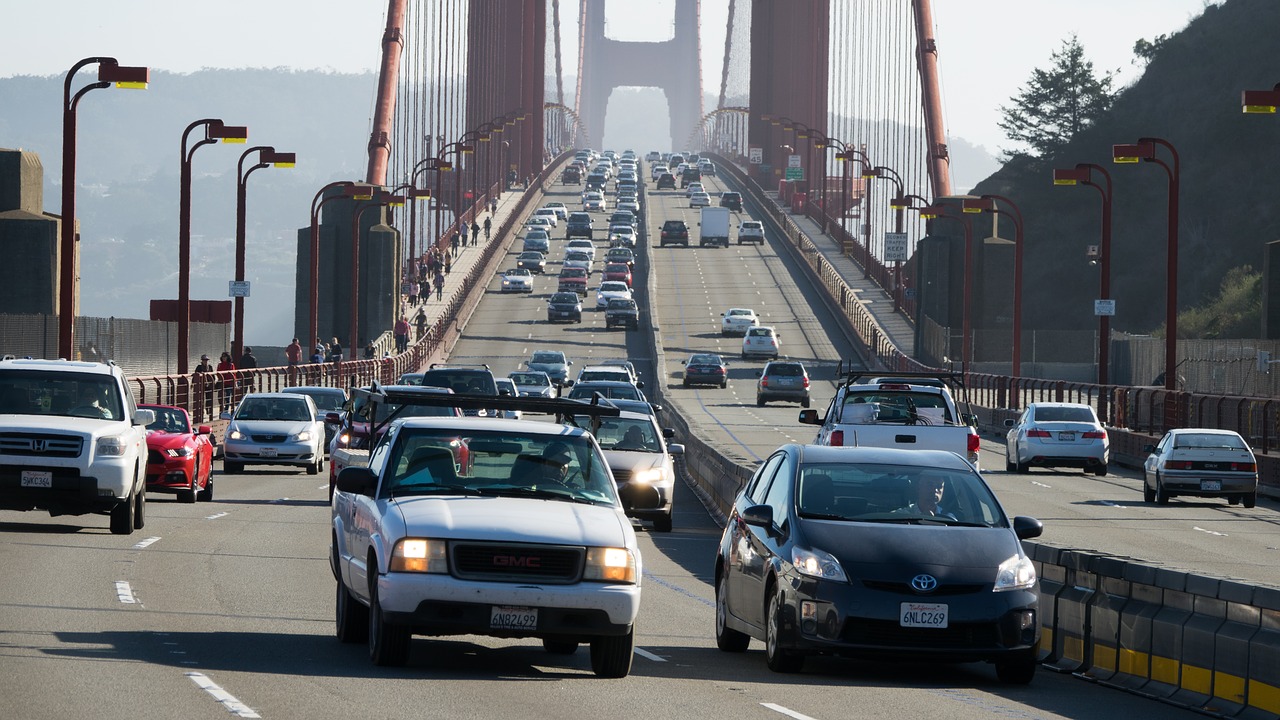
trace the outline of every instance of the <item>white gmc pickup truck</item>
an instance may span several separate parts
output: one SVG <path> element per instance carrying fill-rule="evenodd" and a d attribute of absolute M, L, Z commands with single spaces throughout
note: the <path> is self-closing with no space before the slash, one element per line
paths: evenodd
<path fill-rule="evenodd" d="M 21 359 L 0 361 L 0 510 L 46 510 L 52 515 L 109 514 L 111 533 L 127 535 L 144 526 L 147 451 L 146 426 L 154 421 L 154 411 L 138 409 L 121 369 L 111 363 Z"/>
<path fill-rule="evenodd" d="M 799 417 L 801 423 L 821 426 L 815 442 L 819 445 L 873 447 L 950 451 L 969 461 L 975 468 L 979 467 L 979 438 L 973 416 L 960 412 L 946 384 L 959 382 L 958 376 L 948 373 L 899 373 L 891 376 L 852 371 L 837 389 L 824 417 L 819 418 L 817 410 L 802 410 Z"/>

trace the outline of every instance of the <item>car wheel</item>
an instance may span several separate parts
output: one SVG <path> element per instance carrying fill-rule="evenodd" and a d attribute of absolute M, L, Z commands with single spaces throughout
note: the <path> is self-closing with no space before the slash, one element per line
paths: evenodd
<path fill-rule="evenodd" d="M 136 504 L 135 497 L 131 495 L 114 506 L 110 513 L 110 533 L 120 535 L 130 535 L 134 529 L 134 515 Z"/>
<path fill-rule="evenodd" d="M 1248 493 L 1243 495 L 1243 506 L 1246 508 L 1254 508 L 1256 505 L 1257 493 L 1256 492 Z"/>
<path fill-rule="evenodd" d="M 306 471 L 308 475 L 317 475 L 320 473 L 322 462 L 322 460 L 318 460 L 306 466 Z"/>
<path fill-rule="evenodd" d="M 223 474 L 235 474 L 242 473 L 244 469 L 244 464 L 241 462 L 224 461 L 223 466 Z"/>
<path fill-rule="evenodd" d="M 579 644 L 576 640 L 560 640 L 544 638 L 542 642 L 544 648 L 548 653 L 558 655 L 572 655 L 577 651 Z"/>
<path fill-rule="evenodd" d="M 1108 465 L 1105 463 L 1098 465 L 1094 467 L 1093 472 L 1096 476 L 1103 477 L 1107 475 L 1108 471 Z"/>
<path fill-rule="evenodd" d="M 781 591 L 775 591 L 769 601 L 766 632 L 766 660 L 768 668 L 775 672 L 784 673 L 794 673 L 802 670 L 805 659 L 803 655 L 788 651 L 782 648 L 783 597 Z"/>
<path fill-rule="evenodd" d="M 1147 479 L 1144 473 L 1143 483 L 1144 481 L 1143 490 L 1143 500 L 1147 503 L 1153 503 L 1155 500 L 1155 490 L 1147 483 Z"/>
<path fill-rule="evenodd" d="M 377 581 L 375 576 L 370 583 L 370 593 L 371 601 L 369 609 L 368 644 L 370 659 L 376 666 L 403 666 L 407 662 L 409 651 L 411 635 L 407 629 L 384 619 L 378 596 Z"/>
<path fill-rule="evenodd" d="M 686 388 L 690 387 L 690 384 L 688 380 L 682 380 L 682 387 Z"/>
<path fill-rule="evenodd" d="M 757 396 L 756 401 L 756 407 L 764 407 L 766 403 L 763 397 Z"/>
<path fill-rule="evenodd" d="M 715 630 L 717 646 L 721 651 L 737 653 L 743 652 L 749 647 L 750 637 L 744 633 L 727 627 L 728 610 L 727 605 L 727 570 L 722 575 L 716 587 L 716 601 Z"/>
<path fill-rule="evenodd" d="M 806 397 L 801 400 L 801 406 L 804 408 L 809 408 L 811 404 L 810 398 Z"/>
<path fill-rule="evenodd" d="M 1163 487 L 1162 483 L 1158 474 L 1157 473 L 1155 482 L 1154 499 L 1155 503 L 1159 505 L 1167 505 L 1169 501 L 1170 497 L 1166 490 Z"/>
<path fill-rule="evenodd" d="M 634 628 L 629 628 L 625 635 L 617 636 L 602 636 L 594 638 L 590 645 L 590 652 L 592 669 L 596 676 L 604 678 L 622 678 L 627 676 L 630 670 L 634 653 Z"/>
<path fill-rule="evenodd" d="M 722 389 L 726 389 L 727 387 L 727 380 L 725 380 L 720 383 L 720 388 Z"/>
<path fill-rule="evenodd" d="M 136 507 L 134 512 L 133 523 L 134 529 L 142 529 L 145 524 L 146 496 L 145 485 L 142 490 L 137 493 L 135 501 Z"/>
<path fill-rule="evenodd" d="M 1231 495 L 1227 497 L 1228 503 L 1233 506 L 1241 504 L 1242 496 L 1240 495 Z"/>
<path fill-rule="evenodd" d="M 1008 453 L 1006 448 L 1006 472 L 1010 473 L 1015 472 L 1016 468 L 1016 464 Z"/>
<path fill-rule="evenodd" d="M 214 481 L 210 473 L 210 476 L 206 478 L 206 482 L 204 486 L 197 494 L 197 501 L 202 502 L 211 502 L 213 499 Z"/>
<path fill-rule="evenodd" d="M 190 489 L 182 491 L 178 494 L 179 501 L 185 503 L 195 503 L 198 490 L 198 482 L 193 478 Z"/>
<path fill-rule="evenodd" d="M 668 533 L 673 529 L 671 512 L 669 511 L 655 519 L 653 527 L 656 532 Z"/>
<path fill-rule="evenodd" d="M 746 360 L 749 358 L 745 352 L 741 354 L 741 359 L 745 361 Z"/>
<path fill-rule="evenodd" d="M 1034 651 L 1018 652 L 1016 658 L 996 662 L 996 671 L 998 679 L 1002 682 L 1010 684 L 1029 684 L 1034 677 L 1038 664 Z"/>
<path fill-rule="evenodd" d="M 335 634 L 338 640 L 343 643 L 359 643 L 367 640 L 370 624 L 368 614 L 368 608 L 355 599 L 340 578 L 339 578 L 336 582 L 335 622 Z"/>

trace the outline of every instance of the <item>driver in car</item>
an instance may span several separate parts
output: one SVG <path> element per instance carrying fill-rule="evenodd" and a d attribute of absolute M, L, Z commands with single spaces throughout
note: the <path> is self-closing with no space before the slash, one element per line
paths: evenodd
<path fill-rule="evenodd" d="M 894 512 L 898 514 L 906 514 L 929 517 L 936 517 L 955 521 L 959 520 L 951 510 L 942 506 L 942 502 L 945 494 L 946 480 L 944 476 L 936 473 L 923 473 L 916 480 L 914 484 L 916 495 L 916 501 Z"/>

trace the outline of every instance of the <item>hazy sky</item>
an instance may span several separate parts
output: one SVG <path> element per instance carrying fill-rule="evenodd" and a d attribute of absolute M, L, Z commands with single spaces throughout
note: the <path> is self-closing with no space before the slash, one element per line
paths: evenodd
<path fill-rule="evenodd" d="M 353 72 L 373 71 L 378 65 L 386 0 L 220 0 L 214 4 L 169 0 L 48 0 L 41 2 L 6 0 L 0 14 L 0 77 L 19 75 L 63 75 L 73 62 L 87 56 L 113 56 L 126 65 L 137 64 L 174 72 L 191 72 L 203 68 L 286 67 Z M 1137 77 L 1131 50 L 1134 41 L 1176 31 L 1201 12 L 1208 0 L 933 0 L 948 132 L 995 151 L 1007 143 L 997 126 L 999 107 L 1015 95 L 1036 67 L 1047 67 L 1050 54 L 1074 31 L 1089 57 L 1098 69 L 1120 70 L 1119 86 Z M 673 0 L 591 0 L 606 2 L 609 28 L 638 33 L 650 26 L 659 34 L 669 31 L 669 16 Z M 728 0 L 702 0 L 705 87 L 716 91 Z M 561 0 L 562 12 L 576 13 L 576 0 Z"/>

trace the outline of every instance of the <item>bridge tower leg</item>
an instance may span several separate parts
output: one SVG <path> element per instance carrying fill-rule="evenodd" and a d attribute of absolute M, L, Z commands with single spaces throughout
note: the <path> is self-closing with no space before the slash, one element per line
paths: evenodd
<path fill-rule="evenodd" d="M 605 3 L 592 0 L 582 0 L 580 14 L 579 91 L 577 101 L 577 112 L 586 129 L 588 146 L 601 150 L 607 105 L 612 89 L 620 87 L 657 87 L 663 90 L 668 102 L 673 150 L 686 144 L 703 115 L 700 51 L 700 0 L 675 0 L 674 35 L 670 40 L 655 42 L 619 41 L 605 37 Z"/>

